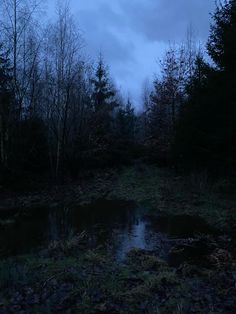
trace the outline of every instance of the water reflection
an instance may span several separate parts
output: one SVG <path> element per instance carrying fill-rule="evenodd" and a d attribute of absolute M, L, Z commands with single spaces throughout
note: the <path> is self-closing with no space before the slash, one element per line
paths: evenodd
<path fill-rule="evenodd" d="M 27 253 L 41 246 L 48 245 L 49 242 L 66 238 L 72 235 L 85 231 L 89 234 L 89 246 L 104 245 L 109 245 L 115 248 L 115 253 L 119 258 L 123 258 L 128 250 L 133 247 L 143 248 L 147 248 L 151 247 L 146 235 L 147 225 L 147 221 L 145 220 L 141 209 L 136 207 L 134 203 L 121 201 L 107 201 L 101 200 L 92 204 L 77 208 L 72 208 L 42 209 L 35 210 L 31 217 L 25 217 L 12 226 L 3 230 L 0 234 L 0 244 L 3 251 L 4 249 L 4 255 L 13 255 Z"/>
<path fill-rule="evenodd" d="M 132 248 L 137 248 L 157 251 L 159 256 L 166 258 L 171 247 L 178 238 L 182 236 L 190 236 L 193 232 L 195 227 L 199 230 L 203 231 L 206 227 L 199 219 L 182 216 L 173 219 L 170 217 L 159 217 L 155 219 L 151 219 L 145 216 L 145 209 L 139 208 L 133 202 L 99 200 L 87 206 L 72 208 L 40 209 L 34 211 L 30 217 L 25 217 L 10 227 L 0 232 L 0 254 L 5 255 L 14 255 L 28 253 L 35 249 L 45 246 L 52 241 L 64 239 L 82 232 L 86 231 L 89 236 L 89 240 L 88 247 L 95 247 L 98 245 L 109 246 L 119 260 L 124 258 L 127 252 Z"/>
<path fill-rule="evenodd" d="M 148 242 L 146 239 L 146 222 L 140 219 L 140 220 L 136 221 L 138 222 L 132 226 L 131 230 L 126 230 L 126 232 L 118 234 L 119 237 L 118 244 L 116 251 L 117 257 L 122 260 L 130 249 L 135 248 L 148 249 L 149 245 L 148 246 Z"/>

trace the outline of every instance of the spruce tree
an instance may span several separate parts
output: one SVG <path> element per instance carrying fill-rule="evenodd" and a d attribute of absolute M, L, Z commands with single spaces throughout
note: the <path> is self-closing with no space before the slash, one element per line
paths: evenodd
<path fill-rule="evenodd" d="M 195 66 L 195 72 L 193 77 L 188 86 L 188 97 L 180 120 L 174 147 L 176 152 L 178 152 L 177 157 L 181 157 L 185 163 L 188 162 L 209 167 L 211 165 L 214 170 L 222 165 L 232 167 L 236 166 L 236 107 L 235 86 L 236 64 L 236 0 L 230 0 L 218 5 L 214 14 L 207 47 L 210 56 L 214 62 L 213 66 L 207 65 L 203 59 L 197 58 Z"/>
<path fill-rule="evenodd" d="M 115 107 L 117 107 L 116 92 L 114 87 L 109 77 L 109 73 L 107 68 L 104 63 L 102 56 L 100 55 L 95 74 L 94 78 L 92 80 L 93 89 L 92 98 L 93 108 L 94 112 L 92 118 L 93 127 L 92 125 L 93 133 L 93 140 L 101 146 L 106 146 L 111 139 L 112 133 L 113 119 L 113 115 Z"/>
<path fill-rule="evenodd" d="M 213 15 L 213 22 L 211 26 L 210 34 L 207 45 L 208 52 L 210 56 L 220 70 L 225 71 L 235 72 L 236 68 L 236 0 L 229 0 L 219 4 L 216 9 L 215 13 Z"/>

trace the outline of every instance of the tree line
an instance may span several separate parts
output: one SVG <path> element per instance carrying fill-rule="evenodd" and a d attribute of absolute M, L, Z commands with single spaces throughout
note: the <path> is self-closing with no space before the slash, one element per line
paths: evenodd
<path fill-rule="evenodd" d="M 236 73 L 236 0 L 231 0 L 220 3 L 212 16 L 212 22 L 210 33 L 205 51 L 197 49 L 190 31 L 185 44 L 170 46 L 161 62 L 161 73 L 155 79 L 151 88 L 145 87 L 143 91 L 143 112 L 136 113 L 130 98 L 125 99 L 115 86 L 109 73 L 109 69 L 102 55 L 98 57 L 96 64 L 84 57 L 84 40 L 71 14 L 67 4 L 57 6 L 57 17 L 51 24 L 40 25 L 40 0 L 3 0 L 0 5 L 4 17 L 0 25 L 0 171 L 2 182 L 10 178 L 47 174 L 56 179 L 65 176 L 76 176 L 81 169 L 101 167 L 130 163 L 139 157 L 149 161 L 185 165 L 192 167 L 204 167 L 210 164 L 218 165 L 235 166 L 236 115 L 234 78 Z"/>
<path fill-rule="evenodd" d="M 5 17 L 1 25 L 1 37 L 0 82 L 1 91 L 0 126 L 0 163 L 2 172 L 12 172 L 16 174 L 49 172 L 55 178 L 68 173 L 75 173 L 85 166 L 102 166 L 111 161 L 111 154 L 115 150 L 114 137 L 122 144 L 122 140 L 129 141 L 134 135 L 134 111 L 130 100 L 124 101 L 116 89 L 109 75 L 109 71 L 102 56 L 99 57 L 96 67 L 83 56 L 84 41 L 67 4 L 57 6 L 57 18 L 53 23 L 42 27 L 37 19 L 40 14 L 40 3 L 36 1 L 10 1 L 4 0 L 1 7 Z"/>
<path fill-rule="evenodd" d="M 159 155 L 172 160 L 172 163 L 191 168 L 220 168 L 235 169 L 236 161 L 236 107 L 235 86 L 236 64 L 236 0 L 220 2 L 213 13 L 209 37 L 205 49 L 196 48 L 190 32 L 185 44 L 170 47 L 161 63 L 161 76 L 155 80 L 149 97 L 145 97 L 146 108 L 145 115 L 147 120 L 149 138 L 151 143 Z"/>

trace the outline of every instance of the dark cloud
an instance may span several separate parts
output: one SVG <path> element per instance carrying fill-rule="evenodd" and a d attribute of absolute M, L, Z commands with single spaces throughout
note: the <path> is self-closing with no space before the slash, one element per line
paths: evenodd
<path fill-rule="evenodd" d="M 170 41 L 175 42 L 182 41 L 186 35 L 187 29 L 191 24 L 197 39 L 204 42 L 208 36 L 210 20 L 210 14 L 214 9 L 215 0 L 106 0 L 72 0 L 72 8 L 84 33 L 88 52 L 92 57 L 96 57 L 101 50 L 110 66 L 112 74 L 116 79 L 118 85 L 123 87 L 125 91 L 129 90 L 136 100 L 143 80 L 148 76 L 152 77 L 153 72 L 157 70 L 156 60 L 160 58 Z"/>
<path fill-rule="evenodd" d="M 95 8 L 79 10 L 78 13 L 78 20 L 83 30 L 84 35 L 86 40 L 89 51 L 92 55 L 97 55 L 101 51 L 105 54 L 109 62 L 118 62 L 122 59 L 124 63 L 125 62 L 132 60 L 132 52 L 134 48 L 132 41 L 131 42 L 127 36 L 121 36 L 121 33 L 124 34 L 126 28 L 123 22 L 122 15 L 118 14 L 108 5 L 102 3 L 97 7 Z"/>
<path fill-rule="evenodd" d="M 136 0 L 132 1 L 120 0 L 119 1 L 124 13 L 130 22 L 130 27 L 139 32 L 140 32 L 150 40 L 163 41 L 177 41 L 182 39 L 188 26 L 192 25 L 201 40 L 205 40 L 208 34 L 210 14 L 213 10 L 215 1 L 213 0 L 144 0 Z"/>

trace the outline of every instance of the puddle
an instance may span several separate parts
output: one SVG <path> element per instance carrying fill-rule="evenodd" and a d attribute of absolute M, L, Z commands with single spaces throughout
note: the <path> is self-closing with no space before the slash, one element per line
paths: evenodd
<path fill-rule="evenodd" d="M 118 260 L 123 260 L 129 250 L 135 248 L 155 251 L 157 255 L 167 260 L 172 247 L 178 243 L 180 239 L 193 236 L 197 233 L 209 232 L 209 227 L 198 217 L 184 216 L 168 217 L 162 216 L 154 218 L 146 216 L 147 210 L 139 207 L 132 202 L 100 200 L 89 205 L 75 208 L 40 209 L 34 210 L 31 217 L 25 217 L 13 225 L 0 232 L 0 236 L 1 254 L 6 256 L 30 253 L 38 248 L 46 246 L 52 241 L 64 239 L 85 231 L 89 236 L 89 240 L 88 247 L 95 247 L 98 245 L 108 246 L 114 253 Z"/>

